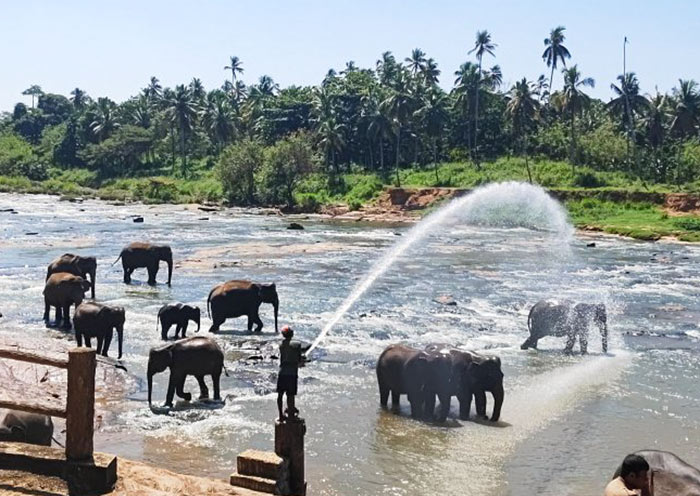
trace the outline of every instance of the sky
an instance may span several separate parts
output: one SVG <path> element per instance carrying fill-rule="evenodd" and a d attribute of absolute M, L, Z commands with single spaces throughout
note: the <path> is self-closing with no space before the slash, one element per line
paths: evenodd
<path fill-rule="evenodd" d="M 627 35 L 627 69 L 638 75 L 643 92 L 670 91 L 680 78 L 700 80 L 700 0 L 635 1 L 621 0 L 540 1 L 404 0 L 293 0 L 241 1 L 235 0 L 159 1 L 0 0 L 0 111 L 11 111 L 17 101 L 32 102 L 20 93 L 34 83 L 45 91 L 67 95 L 78 86 L 94 98 L 105 95 L 118 102 L 138 93 L 154 75 L 167 87 L 199 77 L 208 89 L 220 86 L 231 74 L 223 69 L 232 54 L 243 60 L 243 80 L 249 85 L 266 73 L 282 86 L 318 84 L 330 67 L 340 71 L 350 59 L 361 67 L 374 67 L 382 52 L 391 50 L 400 61 L 418 47 L 436 60 L 442 72 L 440 84 L 449 90 L 459 64 L 474 58 L 470 53 L 477 30 L 488 30 L 497 46 L 495 59 L 484 58 L 484 66 L 501 65 L 506 88 L 523 77 L 533 80 L 549 71 L 541 57 L 549 30 L 559 25 L 566 26 L 566 45 L 583 75 L 595 78 L 596 86 L 589 93 L 606 101 L 611 97 L 610 83 L 622 72 L 622 41 Z M 562 75 L 555 75 L 554 88 L 561 87 Z"/>

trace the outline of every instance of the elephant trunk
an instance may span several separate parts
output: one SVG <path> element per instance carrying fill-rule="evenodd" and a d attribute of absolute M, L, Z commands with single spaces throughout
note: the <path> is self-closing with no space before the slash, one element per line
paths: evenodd
<path fill-rule="evenodd" d="M 91 293 L 91 297 L 94 301 L 95 297 L 95 286 L 96 268 L 93 268 L 90 273 Z"/>
<path fill-rule="evenodd" d="M 122 359 L 123 336 L 123 325 L 119 325 L 118 327 L 117 325 L 118 346 L 118 359 Z"/>
<path fill-rule="evenodd" d="M 502 383 L 497 386 L 491 391 L 494 399 L 494 406 L 492 415 L 491 420 L 495 422 L 499 420 L 504 399 L 504 391 Z"/>
<path fill-rule="evenodd" d="M 197 326 L 196 332 L 199 332 L 200 328 L 200 316 L 201 315 L 197 314 L 195 319 L 193 320 L 196 322 Z"/>
<path fill-rule="evenodd" d="M 278 333 L 278 316 L 279 300 L 276 298 L 273 302 L 274 310 L 275 328 L 275 332 Z"/>

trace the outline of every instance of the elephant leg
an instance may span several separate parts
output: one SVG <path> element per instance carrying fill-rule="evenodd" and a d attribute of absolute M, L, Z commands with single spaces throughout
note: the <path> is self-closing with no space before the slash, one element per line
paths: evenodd
<path fill-rule="evenodd" d="M 113 331 L 111 328 L 104 336 L 102 350 L 102 355 L 106 357 L 108 357 L 108 353 L 113 337 Z"/>
<path fill-rule="evenodd" d="M 158 270 L 158 265 L 157 263 L 154 265 L 152 264 L 147 267 L 148 275 L 148 284 L 151 285 L 155 285 L 156 283 L 156 277 Z"/>
<path fill-rule="evenodd" d="M 187 375 L 185 374 L 178 374 L 178 379 L 176 383 L 176 393 L 178 396 L 186 401 L 191 401 L 191 393 L 184 391 L 184 386 Z"/>
<path fill-rule="evenodd" d="M 175 392 L 176 382 L 178 379 L 173 372 L 171 372 L 169 380 L 165 403 L 164 406 L 173 407 L 173 400 Z"/>
<path fill-rule="evenodd" d="M 225 322 L 225 318 L 222 318 L 213 314 L 212 315 L 212 319 L 213 323 L 209 330 L 209 332 L 214 333 L 219 331 L 221 325 Z"/>
<path fill-rule="evenodd" d="M 87 334 L 84 334 L 85 343 L 86 347 L 91 348 L 91 341 L 92 337 Z"/>
<path fill-rule="evenodd" d="M 588 332 L 589 331 L 585 330 L 579 334 L 579 342 L 582 355 L 583 354 L 587 354 L 588 336 Z"/>
<path fill-rule="evenodd" d="M 256 311 L 254 315 L 254 321 L 256 325 L 255 333 L 260 333 L 263 327 L 263 323 L 260 318 L 258 312 Z"/>
<path fill-rule="evenodd" d="M 399 393 L 395 390 L 391 390 L 392 404 L 392 408 L 397 410 L 400 406 L 400 393 Z"/>
<path fill-rule="evenodd" d="M 221 370 L 219 370 L 212 373 L 212 378 L 214 393 L 214 400 L 221 400 L 220 391 L 220 384 Z"/>
<path fill-rule="evenodd" d="M 451 401 L 451 394 L 439 394 L 440 406 L 440 411 L 437 420 L 444 423 L 449 413 Z"/>
<path fill-rule="evenodd" d="M 249 314 L 247 317 L 247 328 L 249 333 L 252 332 L 252 328 L 253 326 L 254 320 L 253 316 Z"/>
<path fill-rule="evenodd" d="M 63 323 L 62 327 L 65 329 L 71 329 L 70 310 L 70 303 L 67 304 L 62 307 L 63 317 Z"/>
<path fill-rule="evenodd" d="M 408 399 L 411 406 L 411 416 L 414 418 L 421 418 L 423 415 L 423 405 L 424 403 L 420 393 L 408 393 Z M 430 414 L 432 415 L 432 411 Z M 434 405 L 434 398 L 433 403 Z"/>
<path fill-rule="evenodd" d="M 162 340 L 167 341 L 167 335 L 171 325 L 167 325 L 167 327 L 163 322 L 161 325 L 162 329 L 161 332 L 161 336 Z"/>
<path fill-rule="evenodd" d="M 77 345 L 78 347 L 82 347 L 83 343 L 83 334 L 80 332 L 76 330 L 76 339 Z"/>
<path fill-rule="evenodd" d="M 133 269 L 128 266 L 124 261 L 122 257 L 123 275 L 123 277 L 124 283 L 129 284 L 131 283 L 131 275 L 133 271 Z"/>
<path fill-rule="evenodd" d="M 188 321 L 185 321 L 184 324 L 181 325 L 181 337 L 184 338 L 186 337 L 186 333 L 188 325 Z"/>
<path fill-rule="evenodd" d="M 435 398 L 435 392 L 429 392 L 425 394 L 425 399 L 423 407 L 423 414 L 426 419 L 431 419 L 434 417 L 435 403 L 436 403 Z M 413 403 L 411 403 L 411 404 L 413 408 Z"/>
<path fill-rule="evenodd" d="M 44 312 L 43 319 L 46 323 L 48 323 L 50 318 L 50 306 L 47 300 L 45 298 L 45 308 Z"/>
<path fill-rule="evenodd" d="M 200 389 L 200 394 L 199 399 L 208 399 L 209 395 L 208 387 L 206 385 L 203 375 L 197 375 L 196 378 L 198 382 Z"/>
<path fill-rule="evenodd" d="M 476 408 L 477 415 L 478 417 L 487 418 L 486 413 L 486 395 L 484 390 L 479 390 L 474 392 L 474 396 Z"/>
<path fill-rule="evenodd" d="M 104 337 L 98 334 L 96 337 L 97 344 L 96 345 L 96 351 L 99 356 L 101 353 L 104 357 L 103 349 L 104 339 Z"/>
<path fill-rule="evenodd" d="M 575 343 L 576 339 L 576 334 L 574 330 L 570 330 L 566 335 L 567 337 L 566 345 L 564 350 L 566 354 L 571 354 L 573 351 L 573 347 Z"/>
<path fill-rule="evenodd" d="M 379 384 L 380 401 L 380 405 L 385 408 L 387 407 L 390 390 L 385 385 Z"/>
<path fill-rule="evenodd" d="M 464 394 L 459 396 L 458 398 L 460 406 L 460 420 L 468 420 L 470 415 L 471 406 L 472 398 L 472 394 L 470 391 L 468 394 Z"/>

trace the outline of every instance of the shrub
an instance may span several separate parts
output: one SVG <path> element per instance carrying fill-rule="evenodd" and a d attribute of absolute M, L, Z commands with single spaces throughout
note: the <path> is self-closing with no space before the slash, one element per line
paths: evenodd
<path fill-rule="evenodd" d="M 700 231 L 700 218 L 696 217 L 682 217 L 674 219 L 673 223 L 678 227 L 685 230 L 690 231 Z"/>
<path fill-rule="evenodd" d="M 592 171 L 588 170 L 579 170 L 574 177 L 573 184 L 574 186 L 588 188 L 595 188 L 602 187 L 606 185 L 605 181 Z"/>
<path fill-rule="evenodd" d="M 247 139 L 229 146 L 222 153 L 216 167 L 216 173 L 221 182 L 223 191 L 229 202 L 250 204 L 254 203 L 256 194 L 256 184 L 255 179 L 256 175 L 264 165 L 264 148 L 260 143 Z"/>

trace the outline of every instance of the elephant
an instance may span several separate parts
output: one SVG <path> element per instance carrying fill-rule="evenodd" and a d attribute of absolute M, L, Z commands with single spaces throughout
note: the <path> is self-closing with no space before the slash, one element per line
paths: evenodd
<path fill-rule="evenodd" d="M 85 257 L 66 253 L 55 259 L 48 265 L 46 280 L 54 273 L 61 272 L 70 273 L 82 277 L 87 280 L 87 276 L 90 275 L 91 293 L 91 298 L 95 299 L 95 279 L 97 264 L 96 257 L 92 256 Z"/>
<path fill-rule="evenodd" d="M 148 401 L 150 406 L 152 398 L 152 379 L 155 374 L 170 368 L 170 375 L 166 399 L 164 406 L 172 408 L 174 394 L 187 401 L 191 401 L 191 393 L 184 391 L 184 385 L 187 375 L 194 375 L 199 383 L 200 391 L 200 399 L 208 398 L 208 389 L 204 381 L 204 375 L 211 375 L 213 383 L 215 400 L 220 400 L 220 379 L 221 373 L 224 368 L 224 355 L 217 343 L 211 338 L 198 336 L 182 339 L 150 350 L 147 370 L 148 392 Z"/>
<path fill-rule="evenodd" d="M 217 332 L 224 321 L 228 318 L 248 316 L 248 332 L 251 332 L 253 324 L 256 324 L 255 332 L 261 332 L 263 324 L 259 316 L 259 308 L 262 303 L 271 303 L 274 309 L 275 332 L 278 332 L 278 317 L 279 301 L 275 284 L 260 284 L 245 280 L 230 280 L 216 286 L 210 291 L 207 302 L 208 313 L 213 322 L 208 332 Z"/>
<path fill-rule="evenodd" d="M 97 338 L 97 353 L 107 357 L 110 345 L 113 337 L 114 329 L 116 329 L 118 337 L 118 358 L 122 359 L 123 336 L 125 317 L 125 308 L 118 306 L 111 306 L 95 302 L 85 302 L 77 306 L 74 317 L 74 326 L 76 337 L 77 345 L 82 346 L 83 337 L 87 347 L 91 347 L 91 337 Z"/>
<path fill-rule="evenodd" d="M 491 418 L 494 422 L 499 420 L 504 399 L 503 374 L 499 357 L 482 355 L 472 351 L 461 350 L 449 346 L 437 344 L 429 344 L 424 350 L 432 355 L 437 354 L 448 356 L 451 362 L 451 370 L 449 382 L 429 389 L 426 394 L 426 408 L 434 407 L 436 394 L 440 400 L 440 412 L 438 416 L 438 421 L 444 421 L 449 412 L 451 396 L 457 396 L 460 406 L 460 420 L 469 420 L 472 398 L 474 397 L 478 417 L 488 419 L 486 412 L 486 397 L 485 392 L 490 392 L 494 399 L 494 406 Z M 449 389 L 445 391 L 445 384 L 449 385 Z"/>
<path fill-rule="evenodd" d="M 51 446 L 54 428 L 52 420 L 50 416 L 8 409 L 0 412 L 0 441 L 19 442 L 47 446 Z"/>
<path fill-rule="evenodd" d="M 131 275 L 136 268 L 147 267 L 148 275 L 148 285 L 155 285 L 160 261 L 165 261 L 168 266 L 168 279 L 167 283 L 170 287 L 173 267 L 173 258 L 170 246 L 138 242 L 135 242 L 123 248 L 119 256 L 112 265 L 114 265 L 121 257 L 124 274 L 124 283 L 131 284 Z"/>
<path fill-rule="evenodd" d="M 653 496 L 700 496 L 700 470 L 690 465 L 671 452 L 655 450 L 644 450 L 633 453 L 643 457 L 650 466 L 650 477 L 652 477 Z M 621 469 L 620 465 L 613 476 L 613 480 L 620 475 Z"/>
<path fill-rule="evenodd" d="M 380 395 L 380 403 L 382 407 L 387 408 L 389 394 L 391 393 L 393 409 L 398 409 L 400 404 L 400 394 L 406 394 L 411 407 L 411 416 L 415 418 L 423 417 L 425 397 L 425 384 L 428 373 L 430 357 L 428 353 L 400 344 L 394 344 L 389 346 L 380 354 L 376 367 L 376 372 Z"/>
<path fill-rule="evenodd" d="M 524 350 L 531 347 L 536 349 L 538 340 L 545 336 L 551 335 L 559 337 L 566 336 L 567 340 L 565 350 L 566 354 L 571 352 L 578 336 L 582 355 L 587 353 L 588 335 L 588 328 L 591 321 L 599 328 L 602 340 L 602 351 L 606 354 L 608 345 L 608 333 L 606 308 L 604 304 L 577 303 L 567 300 L 541 300 L 531 308 L 528 318 L 528 328 L 530 335 L 520 347 Z"/>
<path fill-rule="evenodd" d="M 167 333 L 172 325 L 176 323 L 175 340 L 180 332 L 182 338 L 185 338 L 189 320 L 191 320 L 197 324 L 197 333 L 200 329 L 200 308 L 180 303 L 168 304 L 161 307 L 158 313 L 158 320 L 161 326 L 161 336 L 163 340 L 167 340 Z"/>
<path fill-rule="evenodd" d="M 59 272 L 53 274 L 47 279 L 43 293 L 45 302 L 44 321 L 48 323 L 50 307 L 52 306 L 56 308 L 56 325 L 61 326 L 61 320 L 63 328 L 70 329 L 71 326 L 69 313 L 69 309 L 71 305 L 77 306 L 81 304 L 84 298 L 84 293 L 91 288 L 90 282 L 79 276 L 63 272 Z"/>

